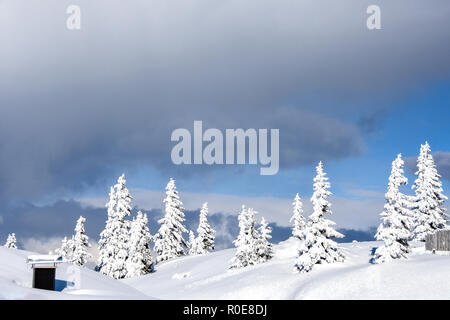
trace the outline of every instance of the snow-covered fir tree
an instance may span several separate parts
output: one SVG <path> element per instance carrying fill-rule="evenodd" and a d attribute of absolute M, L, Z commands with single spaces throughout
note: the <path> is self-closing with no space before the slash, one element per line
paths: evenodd
<path fill-rule="evenodd" d="M 247 208 L 243 206 L 238 218 L 240 231 L 238 237 L 234 242 L 236 249 L 235 257 L 231 260 L 231 268 L 240 268 L 245 267 L 251 265 L 257 264 L 259 261 L 257 253 L 257 244 L 259 239 L 259 235 L 255 227 L 255 211 L 251 208 Z"/>
<path fill-rule="evenodd" d="M 272 229 L 268 224 L 264 217 L 263 216 L 261 220 L 260 227 L 258 228 L 259 234 L 259 238 L 257 242 L 257 253 L 258 259 L 260 263 L 269 260 L 273 257 L 274 252 L 273 251 L 273 246 L 271 242 L 269 241 L 272 237 L 271 235 Z"/>
<path fill-rule="evenodd" d="M 88 250 L 91 246 L 89 242 L 89 239 L 85 232 L 84 224 L 86 220 L 84 217 L 80 216 L 77 222 L 75 229 L 75 234 L 72 239 L 73 251 L 70 258 L 70 262 L 76 265 L 80 266 L 84 266 L 91 257 L 92 257 Z"/>
<path fill-rule="evenodd" d="M 215 231 L 210 225 L 207 218 L 208 212 L 208 204 L 204 203 L 201 208 L 200 213 L 199 225 L 197 231 L 198 235 L 197 240 L 197 253 L 202 254 L 206 253 L 212 250 L 214 250 L 215 246 Z"/>
<path fill-rule="evenodd" d="M 115 251 L 112 246 L 113 226 L 115 223 L 116 217 L 115 206 L 116 208 L 117 197 L 115 191 L 114 186 L 111 186 L 109 194 L 109 200 L 106 205 L 107 209 L 107 216 L 108 216 L 104 230 L 100 234 L 100 238 L 98 244 L 99 256 L 98 260 L 98 264 L 96 268 L 97 271 L 100 271 L 105 274 L 109 274 L 111 270 L 111 266 L 114 258 L 113 255 Z"/>
<path fill-rule="evenodd" d="M 108 213 L 108 217 L 105 228 L 100 234 L 99 247 L 99 258 L 97 270 L 116 279 L 121 279 L 127 277 L 127 260 L 129 256 L 129 239 L 130 221 L 125 219 L 131 215 L 131 205 L 132 197 L 126 187 L 126 182 L 125 175 L 120 176 L 116 185 L 110 190 L 110 200 L 106 205 Z"/>
<path fill-rule="evenodd" d="M 341 238 L 344 236 L 333 228 L 334 222 L 325 218 L 325 215 L 330 215 L 332 212 L 330 208 L 331 205 L 327 198 L 332 194 L 329 190 L 330 184 L 323 169 L 323 165 L 321 161 L 316 168 L 317 174 L 314 180 L 314 192 L 311 201 L 313 205 L 313 212 L 309 218 L 310 220 L 306 229 L 305 240 L 300 249 L 298 258 L 296 260 L 295 268 L 300 272 L 309 272 L 315 264 L 338 262 L 342 262 L 345 258 L 342 252 L 340 251 L 336 242 L 331 239 L 336 238 Z"/>
<path fill-rule="evenodd" d="M 129 257 L 127 261 L 127 277 L 133 277 L 147 274 L 153 271 L 154 259 L 150 250 L 150 244 L 153 240 L 148 227 L 148 218 L 146 214 L 139 211 L 131 224 L 129 246 Z"/>
<path fill-rule="evenodd" d="M 408 240 L 411 236 L 410 227 L 411 229 L 411 211 L 409 208 L 410 203 L 408 197 L 399 191 L 400 186 L 407 185 L 408 180 L 404 175 L 404 162 L 400 153 L 392 164 L 392 168 L 389 180 L 387 193 L 385 195 L 386 203 L 381 214 L 382 222 L 378 228 L 375 238 L 385 243 L 376 250 L 373 261 L 376 263 L 382 263 L 393 259 L 406 258 L 410 250 Z"/>
<path fill-rule="evenodd" d="M 303 214 L 303 205 L 300 197 L 298 193 L 297 193 L 294 200 L 293 204 L 293 214 L 290 220 L 291 223 L 293 223 L 292 231 L 292 235 L 297 238 L 301 240 L 305 240 L 305 235 L 307 224 L 307 222 L 305 218 L 302 214 Z"/>
<path fill-rule="evenodd" d="M 417 164 L 418 170 L 415 174 L 417 178 L 412 188 L 415 189 L 416 196 L 413 211 L 414 220 L 413 224 L 413 239 L 417 241 L 425 241 L 426 235 L 431 234 L 438 230 L 447 228 L 447 217 L 446 210 L 443 206 L 444 201 L 448 198 L 443 194 L 442 183 L 440 180 L 441 176 L 438 174 L 428 142 L 423 145 L 421 145 L 420 154 L 417 160 Z"/>
<path fill-rule="evenodd" d="M 13 249 L 17 249 L 18 248 L 16 242 L 17 242 L 16 240 L 15 233 L 10 233 L 12 234 L 9 234 L 6 242 L 4 246 L 4 247 Z"/>
<path fill-rule="evenodd" d="M 155 241 L 154 249 L 158 255 L 157 261 L 161 261 L 168 260 L 172 258 L 182 256 L 186 254 L 185 249 L 187 248 L 187 244 L 182 234 L 188 232 L 186 228 L 183 224 L 185 220 L 185 216 L 183 212 L 184 209 L 175 184 L 175 180 L 171 178 L 166 188 L 166 198 L 164 199 L 165 207 L 165 216 L 157 222 L 161 225 L 158 232 L 154 237 Z"/>
<path fill-rule="evenodd" d="M 197 239 L 195 236 L 194 232 L 191 230 L 189 230 L 189 234 L 188 249 L 189 247 L 188 254 L 190 255 L 194 255 L 198 254 L 198 246 Z"/>
<path fill-rule="evenodd" d="M 61 256 L 64 262 L 72 262 L 72 255 L 74 251 L 74 246 L 73 239 L 67 239 L 67 237 L 63 237 L 61 244 L 61 247 L 55 250 L 56 254 Z"/>

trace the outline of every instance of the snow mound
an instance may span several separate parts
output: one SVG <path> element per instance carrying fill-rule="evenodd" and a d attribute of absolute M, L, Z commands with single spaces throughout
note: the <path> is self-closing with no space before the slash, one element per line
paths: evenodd
<path fill-rule="evenodd" d="M 287 240 L 279 243 L 276 247 L 275 253 L 274 257 L 277 259 L 283 259 L 296 258 L 300 249 L 300 247 L 302 243 L 302 241 L 297 238 L 293 237 L 292 237 Z"/>
<path fill-rule="evenodd" d="M 31 255 L 34 253 L 19 250 L 0 247 L 0 299 L 148 299 L 149 297 L 120 281 L 115 280 L 99 273 L 91 270 L 64 263 L 60 264 L 56 271 L 55 291 L 50 291 L 35 289 L 32 288 L 32 271 L 31 267 L 27 265 L 27 256 Z"/>
<path fill-rule="evenodd" d="M 312 271 L 306 274 L 294 273 L 294 264 L 300 242 L 293 237 L 274 246 L 275 254 L 273 259 L 263 264 L 236 270 L 229 270 L 230 261 L 234 255 L 235 249 L 228 249 L 205 255 L 179 258 L 157 265 L 154 273 L 137 278 L 127 279 L 123 281 L 146 294 L 163 299 L 334 299 L 450 299 L 450 277 L 448 277 L 448 267 L 450 263 L 450 256 L 430 254 L 424 250 L 423 244 L 414 244 L 413 254 L 406 260 L 399 260 L 388 263 L 376 265 L 370 263 L 374 251 L 382 242 L 362 242 L 342 244 L 340 246 L 346 257 L 345 262 L 332 264 L 316 265 Z M 173 278 L 173 274 L 190 274 L 182 281 Z"/>
<path fill-rule="evenodd" d="M 171 277 L 174 279 L 179 279 L 188 278 L 190 275 L 190 273 L 176 273 Z"/>
<path fill-rule="evenodd" d="M 300 241 L 292 238 L 274 246 L 275 255 L 273 259 L 265 263 L 241 269 L 229 269 L 230 261 L 235 253 L 235 249 L 229 249 L 207 254 L 177 258 L 157 264 L 154 272 L 145 276 L 122 280 L 116 280 L 91 270 L 63 263 L 57 268 L 57 292 L 31 289 L 32 272 L 26 261 L 29 252 L 0 247 L 0 299 L 146 299 L 153 297 L 164 299 L 364 299 L 450 299 L 450 278 L 448 274 L 450 255 L 431 254 L 425 251 L 422 243 L 413 243 L 413 252 L 407 260 L 398 260 L 388 263 L 375 265 L 370 263 L 374 251 L 382 242 L 364 242 L 341 244 L 341 248 L 346 257 L 345 262 L 332 264 L 316 265 L 310 273 L 300 274 L 294 271 L 294 265 Z"/>

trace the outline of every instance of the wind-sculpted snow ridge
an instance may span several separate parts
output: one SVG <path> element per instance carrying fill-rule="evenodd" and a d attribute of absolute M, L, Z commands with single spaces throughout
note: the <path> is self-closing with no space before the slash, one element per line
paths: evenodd
<path fill-rule="evenodd" d="M 117 280 L 85 268 L 81 268 L 64 263 L 57 268 L 57 292 L 44 291 L 31 288 L 32 272 L 26 264 L 26 257 L 33 253 L 0 247 L 0 298 L 5 299 L 150 299 L 154 297 L 160 299 L 450 299 L 450 278 L 448 274 L 450 255 L 433 254 L 426 252 L 422 243 L 412 243 L 412 251 L 408 259 L 396 260 L 381 264 L 371 264 L 372 253 L 383 242 L 366 242 L 339 244 L 346 257 L 346 261 L 330 264 L 316 265 L 312 271 L 304 274 L 294 272 L 294 265 L 300 246 L 300 240 L 293 238 L 274 246 L 274 258 L 264 263 L 238 269 L 229 269 L 230 261 L 234 256 L 236 249 L 229 249 L 201 255 L 179 257 L 157 264 L 153 273 L 143 276 L 121 280 Z M 80 271 L 80 288 L 74 288 L 72 284 L 70 268 Z"/>

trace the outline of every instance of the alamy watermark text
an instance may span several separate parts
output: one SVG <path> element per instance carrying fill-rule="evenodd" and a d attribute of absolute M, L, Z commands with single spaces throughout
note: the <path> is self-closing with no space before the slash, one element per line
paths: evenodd
<path fill-rule="evenodd" d="M 213 128 L 209 128 L 203 132 L 203 125 L 202 121 L 194 121 L 193 139 L 190 130 L 183 128 L 176 129 L 172 132 L 171 141 L 178 142 L 172 149 L 171 156 L 172 162 L 177 165 L 184 164 L 188 165 L 193 164 L 205 164 L 209 165 L 218 164 L 225 164 L 229 165 L 236 164 L 242 165 L 243 164 L 260 165 L 260 175 L 275 175 L 279 169 L 279 129 L 270 129 L 270 142 L 268 129 L 261 129 L 257 130 L 252 128 L 246 130 L 242 129 L 225 129 L 225 149 L 224 146 L 224 136 L 221 130 Z"/>

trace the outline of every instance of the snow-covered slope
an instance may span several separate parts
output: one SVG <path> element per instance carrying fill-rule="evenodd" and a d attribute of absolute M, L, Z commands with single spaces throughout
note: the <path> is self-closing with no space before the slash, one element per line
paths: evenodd
<path fill-rule="evenodd" d="M 228 270 L 229 262 L 234 254 L 234 249 L 223 250 L 211 254 L 179 258 L 157 265 L 156 272 L 146 276 L 118 281 L 84 268 L 76 268 L 79 272 L 78 289 L 71 287 L 71 278 L 70 265 L 64 264 L 59 267 L 57 273 L 59 292 L 53 292 L 31 289 L 31 271 L 24 262 L 29 252 L 0 247 L 0 298 L 7 299 L 142 299 L 153 297 L 163 299 L 450 299 L 450 255 L 434 255 L 425 252 L 420 243 L 408 260 L 392 262 L 380 265 L 369 264 L 373 248 L 379 246 L 380 242 L 369 242 L 342 244 L 343 250 L 347 257 L 346 262 L 329 265 L 316 265 L 311 273 L 305 274 L 293 273 L 293 266 L 299 243 L 294 239 L 290 239 L 275 246 L 276 257 L 267 263 L 239 270 Z"/>
<path fill-rule="evenodd" d="M 295 239 L 290 239 L 275 246 L 276 254 L 275 258 L 267 263 L 239 270 L 228 270 L 229 262 L 234 253 L 234 248 L 206 255 L 181 258 L 160 264 L 155 273 L 138 278 L 123 281 L 147 294 L 164 299 L 450 299 L 450 256 L 433 255 L 425 252 L 422 246 L 415 249 L 409 260 L 392 262 L 381 265 L 369 264 L 373 248 L 379 246 L 380 242 L 370 242 L 343 244 L 343 250 L 347 257 L 346 262 L 329 265 L 316 265 L 310 274 L 300 274 L 292 272 L 298 244 Z"/>
<path fill-rule="evenodd" d="M 26 257 L 33 253 L 20 250 L 11 249 L 0 247 L 0 299 L 146 299 L 150 298 L 129 286 L 99 273 L 85 268 L 80 268 L 64 263 L 59 266 L 56 273 L 56 289 L 59 291 L 50 291 L 34 289 L 31 288 L 32 280 L 32 271 L 30 267 L 26 265 Z"/>

